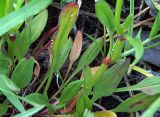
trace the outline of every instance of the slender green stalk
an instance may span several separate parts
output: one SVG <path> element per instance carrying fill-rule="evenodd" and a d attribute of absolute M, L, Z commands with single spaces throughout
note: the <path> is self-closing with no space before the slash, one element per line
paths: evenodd
<path fill-rule="evenodd" d="M 134 16 L 134 0 L 130 0 L 130 15 L 133 15 Z M 132 37 L 133 31 L 134 17 L 132 19 L 132 22 L 129 28 L 128 35 Z"/>
<path fill-rule="evenodd" d="M 122 30 L 120 22 L 121 14 L 123 2 L 123 0 L 117 0 L 116 6 L 115 17 L 115 24 L 117 33 L 121 35 L 122 34 Z"/>
<path fill-rule="evenodd" d="M 104 57 L 105 57 L 107 52 L 106 51 L 106 27 L 104 25 L 104 36 L 103 40 L 104 48 Z"/>
<path fill-rule="evenodd" d="M 132 37 L 133 32 L 134 18 L 134 0 L 130 0 L 130 15 L 133 16 L 131 20 L 132 20 L 131 23 L 131 24 L 128 31 L 128 36 Z M 123 50 L 127 50 L 130 49 L 130 44 L 126 41 L 125 49 Z"/>
<path fill-rule="evenodd" d="M 146 39 L 146 40 L 141 43 L 144 45 L 145 45 L 154 40 L 160 37 L 160 33 L 159 35 L 154 36 L 156 37 Z M 129 50 L 124 52 L 123 54 L 122 52 L 122 57 L 125 57 L 133 53 L 135 50 L 134 48 L 133 48 Z"/>
<path fill-rule="evenodd" d="M 110 57 L 112 55 L 113 45 L 113 34 L 110 34 L 110 44 L 109 51 L 107 56 Z"/>
<path fill-rule="evenodd" d="M 53 75 L 54 71 L 54 69 L 53 62 L 52 62 L 50 70 L 48 76 L 48 80 L 45 88 L 43 93 L 45 93 L 43 94 L 47 96 L 47 93 L 52 80 Z"/>

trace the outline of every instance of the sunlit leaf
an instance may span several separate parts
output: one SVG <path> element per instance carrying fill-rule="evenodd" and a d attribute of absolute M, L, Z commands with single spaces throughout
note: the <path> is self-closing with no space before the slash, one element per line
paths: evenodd
<path fill-rule="evenodd" d="M 44 108 L 43 104 L 42 106 L 32 107 L 34 108 L 28 109 L 28 110 L 14 116 L 15 117 L 29 117 L 33 115 L 38 112 Z"/>
<path fill-rule="evenodd" d="M 115 91 L 118 92 L 126 91 L 135 90 L 140 90 L 149 95 L 154 95 L 158 93 L 160 93 L 160 89 L 159 91 L 160 85 L 160 77 L 159 76 L 156 76 L 152 77 L 146 78 L 137 84 L 132 86 L 121 88 L 119 88 Z"/>
<path fill-rule="evenodd" d="M 96 117 L 117 117 L 117 116 L 114 112 L 110 111 L 98 111 L 100 112 L 95 112 L 94 115 Z"/>
<path fill-rule="evenodd" d="M 0 20 L 0 36 L 1 36 L 8 31 L 14 27 L 21 23 L 27 18 L 38 13 L 42 10 L 46 8 L 52 1 L 52 0 L 33 0 L 31 1 L 26 5 L 22 7 L 23 8 L 17 10 L 13 12 L 1 19 Z"/>
<path fill-rule="evenodd" d="M 150 105 L 152 103 L 160 96 L 159 94 L 151 96 L 143 93 L 139 93 L 141 94 L 138 94 L 133 97 L 127 99 L 114 109 L 112 110 L 115 112 L 138 112 L 136 111 L 147 109 Z"/>
<path fill-rule="evenodd" d="M 86 108 L 84 114 L 83 112 L 83 117 L 94 117 L 94 113 L 87 109 Z"/>
<path fill-rule="evenodd" d="M 0 75 L 0 90 L 7 98 L 20 112 L 26 111 L 25 110 L 22 104 L 16 95 L 12 92 L 10 88 L 12 88 L 10 87 L 14 88 L 12 83 L 11 85 L 13 86 L 9 86 L 9 88 L 6 84 L 7 81 L 3 80 L 7 77 L 3 75 Z"/>

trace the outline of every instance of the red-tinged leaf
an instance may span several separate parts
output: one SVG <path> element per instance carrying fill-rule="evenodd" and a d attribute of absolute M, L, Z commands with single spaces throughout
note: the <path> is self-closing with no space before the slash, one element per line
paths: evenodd
<path fill-rule="evenodd" d="M 54 72 L 58 72 L 58 71 L 65 61 L 66 60 L 61 60 L 62 56 L 62 53 L 64 48 L 63 48 L 65 43 L 67 43 L 67 41 L 69 33 L 74 25 L 77 18 L 78 13 L 79 9 L 79 7 L 77 3 L 71 3 L 67 5 L 62 9 L 62 10 L 59 17 L 58 29 L 58 33 L 55 41 L 54 44 L 53 50 L 54 52 L 53 57 L 54 55 L 53 62 L 53 66 L 52 66 L 54 70 Z"/>
<path fill-rule="evenodd" d="M 114 112 L 110 111 L 109 111 L 105 110 L 107 111 L 103 111 L 95 112 L 94 115 L 96 117 L 117 117 L 117 116 Z"/>
<path fill-rule="evenodd" d="M 71 62 L 72 63 L 77 60 L 80 55 L 82 48 L 82 33 L 79 31 L 78 31 L 73 44 L 70 54 L 69 58 Z"/>

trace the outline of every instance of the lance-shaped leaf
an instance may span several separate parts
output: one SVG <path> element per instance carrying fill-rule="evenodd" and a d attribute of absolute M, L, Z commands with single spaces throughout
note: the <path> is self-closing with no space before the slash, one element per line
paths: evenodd
<path fill-rule="evenodd" d="M 73 64 L 78 58 L 80 55 L 82 48 L 82 33 L 79 31 L 78 31 L 74 41 L 73 44 L 71 51 L 69 56 L 70 64 L 67 71 L 65 79 L 67 77 L 70 70 Z"/>
<path fill-rule="evenodd" d="M 151 96 L 143 93 L 139 93 L 141 94 L 138 94 L 133 97 L 127 99 L 114 109 L 112 110 L 115 112 L 135 112 L 146 109 L 147 108 L 151 105 L 149 104 L 153 104 L 151 103 L 154 102 L 160 95 L 160 94 L 155 95 Z"/>
<path fill-rule="evenodd" d="M 152 29 L 149 36 L 151 40 L 154 36 L 156 36 L 158 32 L 160 29 L 160 11 L 157 15 L 157 16 L 152 27 Z"/>
<path fill-rule="evenodd" d="M 30 34 L 31 32 L 30 36 L 31 35 L 30 39 L 30 43 L 33 43 L 40 35 L 44 29 L 45 26 L 47 22 L 48 16 L 48 12 L 49 11 L 45 10 L 43 11 L 36 16 L 32 19 L 30 20 L 28 24 L 28 28 L 30 28 Z"/>
<path fill-rule="evenodd" d="M 77 94 L 80 89 L 83 82 L 82 80 L 76 80 L 78 81 L 74 81 L 67 85 L 62 92 L 62 94 L 60 98 L 60 104 L 63 104 L 67 102 L 72 100 L 75 95 Z"/>
<path fill-rule="evenodd" d="M 33 115 L 38 112 L 44 108 L 44 105 L 40 106 L 37 106 L 27 110 L 21 113 L 14 116 L 15 117 L 28 117 Z"/>
<path fill-rule="evenodd" d="M 12 90 L 18 90 L 16 89 L 18 89 L 16 85 L 11 81 L 8 79 L 10 78 L 6 79 L 8 78 L 4 75 L 0 75 L 0 90 L 7 98 L 20 112 L 26 111 L 25 110 L 22 104 L 18 98 L 19 97 L 15 95 L 12 91 Z M 12 89 L 11 91 L 11 87 Z"/>
<path fill-rule="evenodd" d="M 81 70 L 82 70 L 85 65 L 87 66 L 88 65 L 92 62 L 99 53 L 101 50 L 100 48 L 99 50 L 100 46 L 102 48 L 102 41 L 103 40 L 99 39 L 97 40 L 91 44 L 83 54 L 81 57 L 77 67 L 73 74 L 72 74 L 70 78 L 72 78 Z"/>
<path fill-rule="evenodd" d="M 135 51 L 135 59 L 132 64 L 131 64 L 129 69 L 128 72 L 129 74 L 130 72 L 134 65 L 135 66 L 137 64 L 143 55 L 144 49 L 141 39 L 140 35 L 141 33 L 141 31 L 139 31 L 139 32 L 135 38 L 134 39 L 131 37 L 127 36 L 126 38 L 129 43 L 134 47 Z"/>
<path fill-rule="evenodd" d="M 109 32 L 113 34 L 115 30 L 115 20 L 114 15 L 111 8 L 110 7 L 108 3 L 107 3 L 103 0 L 98 0 L 95 5 L 96 13 L 96 15 L 102 24 L 107 28 Z"/>
<path fill-rule="evenodd" d="M 122 25 L 122 29 L 124 33 L 125 32 L 129 29 L 130 24 L 131 25 L 133 17 L 134 17 L 131 13 L 126 19 Z"/>
<path fill-rule="evenodd" d="M 122 10 L 123 0 L 117 0 L 116 3 L 115 17 L 115 25 L 116 31 L 118 34 L 122 34 L 123 32 L 122 33 L 122 28 L 120 23 L 121 15 Z"/>
<path fill-rule="evenodd" d="M 72 63 L 76 61 L 80 55 L 82 48 L 82 33 L 79 31 L 78 31 L 73 44 L 70 54 L 69 59 L 70 59 L 70 63 L 71 61 Z"/>
<path fill-rule="evenodd" d="M 75 3 L 71 3 L 69 4 L 63 8 L 60 14 L 59 18 L 58 29 L 58 33 L 56 39 L 54 43 L 53 52 L 54 52 L 53 57 L 54 55 L 53 60 L 53 68 L 55 72 L 59 72 L 58 71 L 63 63 L 62 62 L 61 57 L 62 49 L 65 43 L 67 43 L 67 41 L 69 33 L 74 25 L 77 18 L 78 13 L 79 9 L 78 4 Z"/>
<path fill-rule="evenodd" d="M 144 80 L 137 84 L 132 86 L 121 88 L 119 88 L 115 91 L 118 92 L 126 91 L 135 90 L 140 90 L 149 95 L 154 95 L 158 93 L 160 93 L 160 89 L 159 91 L 160 85 L 160 77 L 158 76 L 153 77 L 145 78 Z"/>
<path fill-rule="evenodd" d="M 31 58 L 27 60 L 26 59 L 22 59 L 19 63 L 15 68 L 11 77 L 12 81 L 20 88 L 24 88 L 25 86 L 29 85 L 32 79 L 33 71 L 34 64 L 34 60 L 35 59 Z"/>
<path fill-rule="evenodd" d="M 46 8 L 52 1 L 53 0 L 31 0 L 28 4 L 17 10 L 13 12 L 1 19 L 0 20 L 0 36 L 7 32 L 8 31 L 24 21 L 27 18 L 38 13 L 42 10 Z"/>
<path fill-rule="evenodd" d="M 125 74 L 129 66 L 129 62 L 125 60 L 121 60 L 123 61 L 120 61 L 115 65 L 109 69 L 105 72 L 104 73 L 102 76 L 95 85 L 93 89 L 93 96 L 92 100 L 93 102 L 97 100 L 97 99 L 102 97 L 103 96 L 110 96 L 116 89 L 119 83 Z"/>

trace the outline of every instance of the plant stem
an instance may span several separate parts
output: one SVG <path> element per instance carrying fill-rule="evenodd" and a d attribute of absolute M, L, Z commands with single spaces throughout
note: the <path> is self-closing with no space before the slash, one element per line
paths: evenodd
<path fill-rule="evenodd" d="M 53 62 L 52 62 L 50 70 L 48 76 L 48 80 L 45 88 L 43 93 L 45 93 L 43 94 L 47 96 L 47 92 L 49 88 L 50 84 L 52 80 L 52 78 L 54 71 L 54 66 Z"/>
<path fill-rule="evenodd" d="M 133 16 L 131 20 L 132 20 L 131 23 L 131 24 L 128 31 L 128 36 L 132 37 L 133 32 L 134 18 L 134 0 L 130 0 L 130 15 L 132 15 Z M 130 45 L 128 41 L 126 41 L 125 49 L 123 50 L 127 50 L 130 49 Z"/>
<path fill-rule="evenodd" d="M 109 51 L 107 56 L 110 57 L 111 57 L 112 53 L 113 45 L 113 34 L 110 34 L 110 44 Z"/>
<path fill-rule="evenodd" d="M 133 15 L 134 16 L 134 0 L 130 0 L 130 15 Z M 132 19 L 132 22 L 129 28 L 128 35 L 132 37 L 133 31 L 134 17 Z"/>
<path fill-rule="evenodd" d="M 106 51 L 106 27 L 104 25 L 104 36 L 103 40 L 104 48 L 104 57 L 105 57 L 107 52 Z"/>

